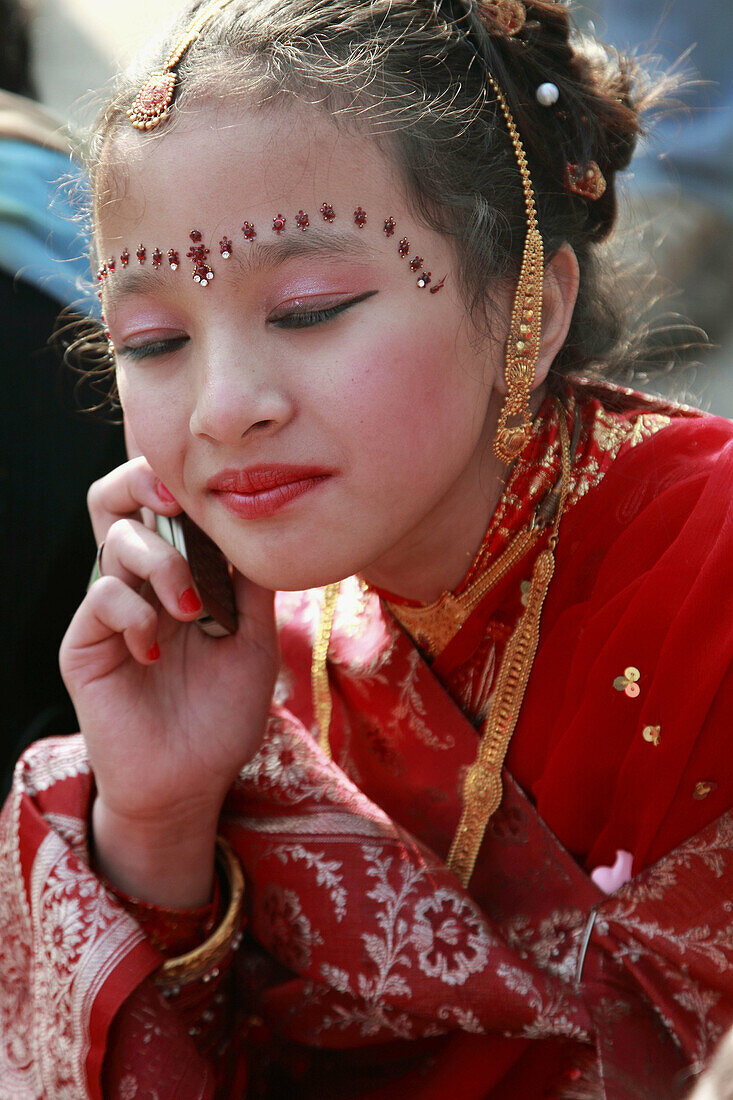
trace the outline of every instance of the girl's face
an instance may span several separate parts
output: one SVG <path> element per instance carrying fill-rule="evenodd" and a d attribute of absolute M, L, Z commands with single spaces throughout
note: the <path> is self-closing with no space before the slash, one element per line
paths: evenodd
<path fill-rule="evenodd" d="M 320 585 L 357 572 L 394 592 L 429 600 L 461 579 L 479 543 L 502 483 L 491 449 L 504 340 L 479 342 L 459 297 L 454 258 L 447 241 L 417 222 L 394 168 L 368 139 L 340 131 L 322 115 L 300 106 L 278 114 L 203 106 L 167 132 L 142 137 L 130 128 L 115 139 L 108 165 L 109 192 L 98 197 L 97 239 L 100 261 L 115 256 L 115 272 L 105 280 L 104 310 L 116 351 L 118 384 L 127 424 L 153 469 L 192 518 L 211 535 L 239 570 L 267 588 L 297 589 Z M 187 259 L 193 229 L 201 233 L 215 277 L 205 288 L 193 280 L 194 259 Z M 231 258 L 221 258 L 219 243 L 226 236 L 232 240 Z M 325 201 L 334 207 L 334 222 L 325 221 L 319 209 Z M 247 241 L 241 228 L 246 220 L 255 226 L 257 238 Z M 169 268 L 168 249 L 179 252 L 179 269 Z M 310 217 L 307 230 L 295 224 L 299 210 Z M 281 234 L 272 229 L 277 214 L 287 218 Z M 429 286 L 417 287 L 421 270 L 432 274 Z M 362 228 L 353 218 L 358 206 L 368 215 Z M 164 262 L 154 270 L 151 256 L 158 247 Z M 394 218 L 394 235 L 385 235 L 384 221 Z M 147 249 L 144 265 L 135 256 L 140 243 Z M 398 253 L 401 238 L 409 239 L 408 255 Z M 128 267 L 119 260 L 125 247 L 131 253 Z"/>

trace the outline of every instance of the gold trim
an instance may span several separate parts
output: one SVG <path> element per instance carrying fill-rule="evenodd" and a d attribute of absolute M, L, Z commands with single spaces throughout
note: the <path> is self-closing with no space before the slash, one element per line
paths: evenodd
<path fill-rule="evenodd" d="M 244 879 L 241 866 L 231 847 L 223 837 L 217 836 L 217 861 L 223 869 L 227 877 L 229 889 L 229 904 L 225 916 L 209 938 L 196 948 L 186 954 L 166 960 L 153 977 L 154 984 L 162 990 L 174 993 L 174 987 L 189 984 L 200 979 L 206 981 L 215 976 L 213 972 L 231 950 L 237 949 L 241 932 L 244 891 Z"/>
<path fill-rule="evenodd" d="M 548 547 L 539 554 L 534 566 L 526 608 L 507 645 L 497 678 L 492 707 L 483 728 L 476 759 L 467 771 L 464 783 L 464 807 L 448 858 L 448 865 L 465 888 L 470 880 L 489 819 L 499 806 L 503 793 L 501 771 L 511 738 L 515 729 L 538 644 L 542 608 L 554 571 L 554 552 L 557 544 L 558 532 L 570 484 L 570 445 L 565 413 L 561 409 L 559 420 L 562 454 L 562 489 Z"/>

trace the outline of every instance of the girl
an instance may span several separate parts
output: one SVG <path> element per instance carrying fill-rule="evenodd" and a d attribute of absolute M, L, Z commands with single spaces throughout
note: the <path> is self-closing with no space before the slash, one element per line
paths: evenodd
<path fill-rule="evenodd" d="M 730 781 L 720 757 L 730 702 L 730 427 L 722 421 L 576 376 L 609 361 L 620 332 L 599 280 L 596 249 L 616 221 L 616 173 L 627 166 L 640 125 L 627 67 L 572 37 L 562 4 L 500 0 L 463 3 L 214 0 L 185 10 L 171 34 L 121 86 L 102 116 L 91 156 L 100 291 L 132 459 L 92 487 L 89 498 L 100 572 L 67 632 L 60 659 L 83 733 L 32 747 L 20 763 L 2 821 L 2 1082 L 12 1097 L 445 1097 L 457 1084 L 467 1097 L 655 1097 L 679 1094 L 730 1021 Z M 229 636 L 211 639 L 194 626 L 205 597 L 183 556 L 156 533 L 151 518 L 186 512 L 230 561 L 238 622 Z"/>

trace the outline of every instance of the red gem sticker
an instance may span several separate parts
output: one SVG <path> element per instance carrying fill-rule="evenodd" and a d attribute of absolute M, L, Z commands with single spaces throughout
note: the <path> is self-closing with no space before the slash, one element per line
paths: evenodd
<path fill-rule="evenodd" d="M 425 272 L 423 271 L 417 281 L 417 287 L 423 288 L 428 285 L 431 281 L 431 272 Z"/>
<path fill-rule="evenodd" d="M 325 202 L 319 208 L 324 220 L 330 223 L 334 221 L 335 213 L 333 205 Z"/>
<path fill-rule="evenodd" d="M 286 224 L 287 219 L 279 213 L 278 215 L 273 218 L 273 226 L 272 224 L 273 231 L 279 234 L 284 231 Z"/>
<path fill-rule="evenodd" d="M 210 250 L 203 245 L 201 232 L 197 230 L 192 230 L 189 235 L 193 244 L 187 253 L 187 258 L 191 258 L 194 264 L 193 280 L 205 288 L 214 277 L 214 272 L 208 264 L 205 259 Z"/>
<path fill-rule="evenodd" d="M 410 268 L 413 272 L 418 270 L 422 267 L 423 263 L 423 257 L 416 256 L 411 259 L 409 264 Z"/>
<path fill-rule="evenodd" d="M 359 205 L 354 212 L 354 222 L 360 229 L 363 228 L 367 221 L 367 215 L 365 211 Z"/>
<path fill-rule="evenodd" d="M 391 216 L 384 221 L 383 230 L 386 236 L 390 237 L 394 235 L 396 224 L 395 220 Z"/>
<path fill-rule="evenodd" d="M 126 268 L 129 263 L 130 255 L 129 251 L 126 247 L 120 255 L 120 260 L 122 267 Z"/>
<path fill-rule="evenodd" d="M 246 240 L 253 240 L 256 236 L 256 231 L 253 223 L 245 221 L 242 226 L 242 232 Z"/>
<path fill-rule="evenodd" d="M 141 242 L 136 252 L 137 259 L 141 265 L 145 263 L 146 259 L 146 249 Z"/>
<path fill-rule="evenodd" d="M 231 239 L 225 236 L 219 242 L 221 258 L 227 259 L 231 256 L 233 248 Z"/>
<path fill-rule="evenodd" d="M 173 249 L 169 249 L 167 254 L 170 267 L 173 270 L 177 270 L 180 262 L 179 255 L 178 251 Z"/>
<path fill-rule="evenodd" d="M 400 240 L 398 248 L 399 255 L 403 258 L 407 256 L 409 252 L 410 248 L 409 240 L 405 237 Z"/>
<path fill-rule="evenodd" d="M 296 225 L 304 232 L 309 228 L 309 219 L 308 214 L 301 210 L 300 209 L 295 219 Z"/>
<path fill-rule="evenodd" d="M 156 247 L 152 255 L 152 265 L 154 269 L 158 270 L 161 266 L 163 258 L 163 255 L 160 249 Z"/>
<path fill-rule="evenodd" d="M 107 268 L 109 273 L 114 273 L 116 267 L 116 263 L 114 257 L 110 257 L 107 262 Z"/>

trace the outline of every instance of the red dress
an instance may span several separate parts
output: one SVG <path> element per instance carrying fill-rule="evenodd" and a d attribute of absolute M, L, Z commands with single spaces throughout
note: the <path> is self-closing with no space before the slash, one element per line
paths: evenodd
<path fill-rule="evenodd" d="M 731 584 L 733 432 L 726 422 L 660 406 L 625 391 L 574 384 L 564 394 L 574 445 L 572 476 L 535 662 L 506 763 L 503 802 L 489 824 L 474 873 L 465 891 L 444 863 L 461 812 L 462 778 L 472 760 L 506 642 L 518 620 L 540 540 L 487 593 L 451 641 L 435 655 L 404 632 L 379 596 L 353 579 L 342 583 L 329 652 L 332 762 L 316 746 L 310 687 L 311 650 L 319 612 L 319 593 L 288 594 L 279 599 L 284 666 L 265 743 L 226 798 L 220 826 L 246 870 L 249 931 L 231 970 L 211 985 L 164 1000 L 148 979 L 165 954 L 181 950 L 210 913 L 195 914 L 181 930 L 116 898 L 89 867 L 87 837 L 94 786 L 81 738 L 39 743 L 24 756 L 0 823 L 0 1079 L 13 1097 L 310 1097 L 485 1097 L 586 1096 L 625 1100 L 683 1095 L 689 1069 L 703 1063 L 733 1017 L 730 778 L 723 747 L 733 702 Z M 560 460 L 556 410 L 548 399 L 536 420 L 532 440 L 514 470 L 465 585 L 489 568 L 556 481 Z M 632 853 L 634 878 L 607 897 L 590 878 L 592 868 L 613 863 L 618 848 Z"/>

